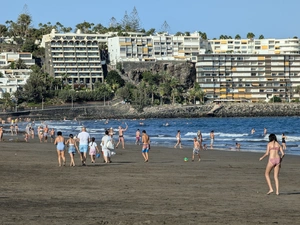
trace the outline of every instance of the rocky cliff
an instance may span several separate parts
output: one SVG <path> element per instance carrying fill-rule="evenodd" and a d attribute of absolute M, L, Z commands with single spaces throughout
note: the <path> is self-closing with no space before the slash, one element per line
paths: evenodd
<path fill-rule="evenodd" d="M 187 88 L 191 87 L 195 81 L 196 75 L 195 65 L 193 63 L 180 61 L 176 62 L 172 61 L 159 61 L 155 62 L 122 62 L 122 78 L 128 81 L 128 80 L 136 84 L 140 82 L 142 73 L 146 71 L 149 71 L 153 73 L 161 73 L 165 72 L 172 75 L 172 76 L 177 78 L 181 84 Z"/>

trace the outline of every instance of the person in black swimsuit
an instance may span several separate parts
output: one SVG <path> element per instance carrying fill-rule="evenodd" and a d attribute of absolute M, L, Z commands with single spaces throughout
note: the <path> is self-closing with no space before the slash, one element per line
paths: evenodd
<path fill-rule="evenodd" d="M 282 145 L 284 152 L 286 149 L 286 137 L 284 133 L 282 133 Z"/>

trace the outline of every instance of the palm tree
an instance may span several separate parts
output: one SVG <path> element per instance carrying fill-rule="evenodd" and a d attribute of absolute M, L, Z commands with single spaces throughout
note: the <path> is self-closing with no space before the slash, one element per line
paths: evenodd
<path fill-rule="evenodd" d="M 249 39 L 253 39 L 255 36 L 255 34 L 251 32 L 250 31 L 247 35 L 248 40 Z"/>
<path fill-rule="evenodd" d="M 28 14 L 20 14 L 17 20 L 17 24 L 19 27 L 20 31 L 20 35 L 23 37 L 27 37 L 28 35 L 29 28 L 32 21 L 32 19 L 30 15 Z"/>
<path fill-rule="evenodd" d="M 264 39 L 264 35 L 261 34 L 259 37 L 259 39 Z"/>

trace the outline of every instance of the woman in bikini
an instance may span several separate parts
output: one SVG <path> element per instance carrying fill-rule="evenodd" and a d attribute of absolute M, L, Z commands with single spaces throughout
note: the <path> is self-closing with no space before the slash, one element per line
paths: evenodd
<path fill-rule="evenodd" d="M 267 166 L 266 165 L 265 176 L 266 180 L 269 187 L 269 192 L 267 193 L 268 195 L 274 192 L 271 184 L 270 175 L 271 170 L 274 168 L 274 177 L 276 189 L 276 195 L 279 195 L 279 182 L 278 177 L 282 159 L 284 157 L 284 153 L 282 147 L 278 142 L 275 134 L 270 134 L 269 137 L 269 142 L 267 146 L 266 153 L 258 160 L 262 161 L 265 157 L 269 155 L 269 160 Z M 279 155 L 279 150 L 281 153 L 281 155 Z"/>

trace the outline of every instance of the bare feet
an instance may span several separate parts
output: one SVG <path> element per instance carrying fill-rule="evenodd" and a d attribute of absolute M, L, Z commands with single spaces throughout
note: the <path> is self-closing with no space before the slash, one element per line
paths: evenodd
<path fill-rule="evenodd" d="M 269 195 L 274 192 L 273 191 L 273 190 L 271 190 L 266 194 Z"/>
<path fill-rule="evenodd" d="M 278 191 L 276 194 L 277 196 L 280 195 Z"/>

